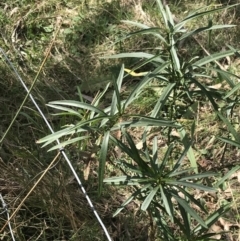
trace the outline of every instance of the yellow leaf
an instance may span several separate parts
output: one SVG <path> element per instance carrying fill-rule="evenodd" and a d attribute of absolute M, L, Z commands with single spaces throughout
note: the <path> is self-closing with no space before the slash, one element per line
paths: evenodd
<path fill-rule="evenodd" d="M 137 77 L 144 76 L 148 74 L 148 72 L 143 72 L 137 73 L 132 70 L 125 68 L 124 67 L 124 71 L 131 75 L 132 76 Z"/>

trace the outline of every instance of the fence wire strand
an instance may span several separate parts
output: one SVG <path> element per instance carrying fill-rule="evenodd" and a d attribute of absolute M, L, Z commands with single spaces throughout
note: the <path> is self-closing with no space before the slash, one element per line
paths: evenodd
<path fill-rule="evenodd" d="M 64 148 L 60 148 L 59 150 L 67 163 L 75 178 L 84 195 L 99 223 L 104 231 L 105 234 L 108 240 L 108 241 L 112 241 L 112 240 L 103 222 L 97 212 L 83 185 L 81 181 L 71 163 L 65 151 L 64 152 Z M 32 95 L 29 91 L 28 87 L 25 84 L 23 80 L 18 72 L 12 63 L 7 56 L 5 52 L 2 48 L 0 48 L 0 52 L 1 52 L 6 62 L 11 68 L 22 85 L 26 91 L 34 105 L 43 119 L 47 126 L 53 135 L 55 133 L 53 129 L 42 111 L 39 106 L 36 102 Z M 57 144 L 61 144 L 60 143 L 59 139 L 56 140 Z"/>
<path fill-rule="evenodd" d="M 10 231 L 11 236 L 13 241 L 15 241 L 15 239 L 11 225 L 9 217 L 9 213 L 8 210 L 7 205 L 4 200 L 1 194 L 0 195 L 0 199 L 2 203 L 3 211 L 4 212 L 0 213 L 1 214 L 2 214 L 6 213 L 7 215 L 8 226 Z"/>

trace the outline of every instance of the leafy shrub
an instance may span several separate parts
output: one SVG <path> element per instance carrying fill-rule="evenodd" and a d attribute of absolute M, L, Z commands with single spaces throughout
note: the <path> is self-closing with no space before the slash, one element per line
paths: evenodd
<path fill-rule="evenodd" d="M 61 111 L 58 115 L 68 115 L 75 116 L 76 122 L 53 134 L 38 140 L 46 146 L 52 143 L 59 138 L 64 138 L 61 144 L 54 146 L 50 150 L 60 148 L 75 143 L 79 143 L 80 149 L 84 150 L 90 142 L 98 148 L 99 158 L 99 195 L 103 187 L 103 181 L 108 184 L 133 186 L 134 190 L 129 197 L 116 212 L 115 215 L 134 199 L 138 199 L 141 203 L 141 209 L 148 212 L 149 216 L 154 219 L 159 230 L 159 236 L 165 240 L 210 240 L 214 234 L 207 232 L 210 226 L 230 208 L 229 204 L 223 206 L 210 215 L 202 203 L 194 197 L 193 190 L 197 189 L 207 192 L 214 192 L 230 174 L 220 179 L 215 185 L 205 184 L 213 182 L 213 177 L 218 175 L 211 172 L 199 173 L 192 146 L 195 130 L 194 109 L 190 118 L 186 113 L 201 99 L 209 101 L 216 116 L 220 120 L 226 125 L 233 139 L 218 137 L 222 140 L 239 147 L 240 137 L 225 113 L 233 107 L 233 100 L 229 97 L 240 87 L 234 82 L 235 75 L 223 69 L 218 61 L 225 57 L 238 54 L 237 50 L 229 46 L 228 50 L 202 57 L 196 56 L 189 58 L 179 53 L 184 40 L 194 38 L 196 34 L 206 31 L 210 32 L 217 29 L 232 27 L 234 25 L 215 25 L 209 20 L 208 25 L 188 32 L 184 27 L 189 22 L 235 6 L 236 5 L 208 10 L 202 9 L 194 11 L 181 21 L 175 22 L 168 6 L 164 6 L 160 0 L 156 0 L 163 22 L 163 26 L 151 27 L 141 23 L 129 21 L 123 22 L 142 29 L 129 34 L 125 38 L 140 35 L 152 35 L 159 40 L 160 46 L 156 54 L 152 53 L 139 52 L 123 53 L 105 57 L 106 58 L 133 58 L 144 59 L 139 65 L 132 70 L 125 69 L 123 65 L 116 81 L 112 83 L 114 88 L 111 104 L 107 107 L 101 107 L 110 84 L 89 103 L 79 89 L 79 101 L 67 100 L 50 102 L 49 106 Z M 131 105 L 140 98 L 145 88 L 153 82 L 161 86 L 161 93 L 154 107 L 149 115 L 141 115 L 132 112 Z M 111 177 L 104 179 L 105 166 L 110 146 L 117 146 L 122 153 L 116 161 L 116 167 L 120 166 L 124 175 Z M 147 66 L 152 66 L 150 71 L 136 74 L 143 77 L 125 99 L 121 94 L 121 90 L 124 77 L 124 70 L 135 77 L 137 69 Z M 156 127 L 165 139 L 167 148 L 159 151 L 157 133 L 150 147 L 147 135 Z M 227 93 L 219 92 L 207 84 L 209 80 L 213 83 L 224 78 L 232 89 Z M 142 141 L 142 148 L 137 148 L 133 134 L 134 127 L 141 131 Z M 190 128 L 181 121 L 183 117 L 191 122 Z M 179 231 L 176 235 L 172 230 L 173 225 Z M 186 155 L 191 164 L 186 165 Z M 221 100 L 225 105 L 218 105 Z M 178 134 L 173 135 L 173 131 Z"/>

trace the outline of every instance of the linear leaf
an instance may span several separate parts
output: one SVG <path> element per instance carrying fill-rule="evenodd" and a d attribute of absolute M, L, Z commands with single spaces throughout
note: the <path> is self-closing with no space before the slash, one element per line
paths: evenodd
<path fill-rule="evenodd" d="M 186 211 L 188 213 L 197 221 L 204 227 L 207 228 L 207 225 L 206 224 L 198 214 L 191 208 L 187 202 L 176 195 L 173 196 L 176 200 Z"/>
<path fill-rule="evenodd" d="M 122 203 L 120 208 L 118 209 L 117 210 L 113 215 L 114 218 L 119 212 L 121 212 L 124 207 L 128 204 L 135 198 L 139 195 L 141 195 L 141 191 L 142 192 L 147 189 L 152 185 L 150 184 L 148 184 L 143 187 L 144 188 L 139 189 L 130 196 L 127 200 Z"/>
<path fill-rule="evenodd" d="M 81 141 L 79 140 L 83 140 L 89 138 L 89 136 L 84 136 L 80 137 L 77 137 L 63 142 L 49 149 L 48 151 L 50 151 L 62 148 L 70 144 L 71 144 Z"/>
<path fill-rule="evenodd" d="M 217 113 L 219 117 L 226 125 L 229 131 L 233 136 L 235 140 L 235 141 L 240 143 L 240 136 L 237 132 L 234 127 L 229 121 L 227 118 L 226 118 L 218 111 Z"/>
<path fill-rule="evenodd" d="M 63 136 L 69 135 L 79 132 L 85 132 L 86 130 L 80 128 L 76 131 L 73 127 L 68 127 L 64 129 L 56 132 L 52 134 L 46 136 L 36 141 L 38 142 L 35 143 L 41 143 L 48 142 L 48 144 L 52 143 L 52 142 L 57 140 L 59 138 Z"/>
<path fill-rule="evenodd" d="M 180 128 L 181 126 L 175 122 L 170 120 L 166 120 L 155 118 L 147 117 L 143 117 L 139 115 L 133 115 L 130 117 L 138 117 L 142 119 L 136 119 L 129 121 L 124 121 L 115 125 L 111 128 L 111 130 L 115 130 L 123 128 L 132 127 L 136 127 L 141 126 L 139 127 L 150 126 L 169 126 L 175 128 Z"/>
<path fill-rule="evenodd" d="M 238 84 L 234 86 L 235 87 L 231 89 L 224 97 L 224 99 L 226 99 L 236 92 L 237 91 L 238 91 L 240 87 L 240 83 L 238 83 Z"/>
<path fill-rule="evenodd" d="M 185 148 L 186 150 L 187 148 L 187 156 L 191 164 L 191 167 L 194 168 L 194 172 L 196 173 L 198 172 L 198 168 L 196 167 L 198 167 L 195 157 L 193 150 L 191 146 L 191 142 L 188 138 L 184 129 L 182 128 L 183 129 L 178 129 L 178 133 L 180 134 L 181 140 Z M 177 167 L 176 165 L 174 169 Z M 182 158 L 184 157 L 183 155 Z M 179 164 L 178 165 L 179 167 Z"/>
<path fill-rule="evenodd" d="M 179 168 L 181 165 L 183 160 L 187 154 L 190 147 L 191 147 L 191 143 L 189 140 L 188 143 L 187 142 L 185 146 L 184 144 L 184 150 L 181 154 L 181 155 L 178 160 L 175 164 L 171 171 L 168 174 L 168 176 L 174 176 L 176 172 Z M 191 167 L 191 170 L 195 169 L 197 167 L 193 166 L 195 167 Z M 191 156 L 191 153 L 190 154 Z"/>
<path fill-rule="evenodd" d="M 176 188 L 185 195 L 185 198 L 186 196 L 189 200 L 189 201 L 193 203 L 200 208 L 203 212 L 207 213 L 207 211 L 204 207 L 199 200 L 195 199 L 194 196 L 193 196 L 187 191 L 183 188 L 182 188 L 179 186 Z"/>
<path fill-rule="evenodd" d="M 199 87 L 209 100 L 214 108 L 216 112 L 217 110 L 218 112 L 218 106 L 214 100 L 212 96 L 206 88 L 198 81 L 194 78 L 190 77 L 190 78 L 192 81 L 194 83 Z"/>
<path fill-rule="evenodd" d="M 77 111 L 73 110 L 73 109 L 61 106 L 49 104 L 46 105 L 48 106 L 55 109 L 62 110 L 66 112 L 68 112 L 68 114 L 74 115 L 79 117 L 82 118 L 82 115 Z M 66 116 L 66 113 L 65 114 Z"/>
<path fill-rule="evenodd" d="M 217 188 L 229 178 L 236 172 L 240 169 L 240 166 L 236 166 L 232 168 L 228 173 L 224 175 L 224 177 L 219 180 L 215 185 L 216 189 Z"/>
<path fill-rule="evenodd" d="M 152 201 L 152 200 L 156 194 L 159 188 L 159 186 L 155 186 L 157 187 L 153 188 L 145 199 L 141 206 L 141 210 L 146 211 L 148 207 Z"/>
<path fill-rule="evenodd" d="M 182 231 L 184 230 L 184 233 L 187 237 L 189 241 L 190 239 L 191 233 L 190 224 L 191 220 L 190 216 L 191 217 L 185 208 L 181 207 L 183 206 L 178 203 L 179 208 L 181 215 L 181 216 L 183 220 L 183 227 L 184 229 Z"/>
<path fill-rule="evenodd" d="M 173 32 L 173 28 L 175 24 L 174 25 L 174 20 L 172 14 L 168 5 L 165 6 L 166 11 L 165 11 L 168 21 L 168 26 L 171 31 L 172 32 Z"/>
<path fill-rule="evenodd" d="M 121 22 L 135 26 L 143 29 L 146 29 L 151 28 L 149 26 L 138 22 L 127 20 L 121 20 Z"/>
<path fill-rule="evenodd" d="M 123 79 L 124 71 L 124 65 L 122 65 L 118 78 L 116 82 L 114 80 L 114 93 L 112 97 L 111 110 L 110 115 L 115 115 L 117 111 L 117 108 L 120 112 L 121 111 L 121 107 L 120 92 Z"/>
<path fill-rule="evenodd" d="M 130 157 L 138 164 L 141 169 L 143 173 L 147 173 L 149 175 L 154 175 L 154 172 L 148 165 L 145 161 L 145 160 L 142 159 L 139 154 L 139 150 L 136 147 L 136 146 L 131 137 L 128 133 L 124 131 L 123 133 L 126 138 L 127 141 L 131 149 L 131 155 Z"/>
<path fill-rule="evenodd" d="M 144 58 L 148 59 L 150 58 L 154 58 L 155 56 L 155 55 L 143 52 L 132 52 L 128 53 L 123 53 L 112 55 L 101 57 L 101 59 L 107 59 L 124 58 L 140 58 L 140 59 Z M 163 63 L 164 61 L 159 57 L 158 57 L 154 59 L 156 62 Z"/>
<path fill-rule="evenodd" d="M 163 18 L 164 22 L 166 28 L 168 28 L 168 22 L 166 13 L 164 7 L 162 3 L 162 1 L 158 0 L 156 0 L 158 7 Z"/>
<path fill-rule="evenodd" d="M 115 176 L 117 177 L 112 177 L 104 179 L 104 182 L 108 184 L 117 185 L 137 185 L 145 183 L 148 183 L 152 181 L 152 180 L 148 178 L 147 180 L 145 177 L 138 177 L 122 176 Z"/>
<path fill-rule="evenodd" d="M 197 61 L 192 65 L 195 67 L 199 67 L 215 61 L 235 54 L 236 50 L 228 50 L 226 51 L 221 52 L 213 54 L 212 54 L 209 56 L 203 58 Z"/>
<path fill-rule="evenodd" d="M 158 38 L 165 43 L 167 43 L 167 42 L 164 37 L 160 34 L 159 33 L 161 29 L 158 27 L 154 27 L 146 29 L 133 32 L 128 34 L 127 36 L 130 37 L 141 34 L 151 34 Z"/>
<path fill-rule="evenodd" d="M 199 28 L 190 32 L 187 33 L 183 35 L 179 38 L 178 37 L 177 41 L 180 41 L 184 39 L 197 34 L 204 31 L 209 31 L 218 29 L 227 28 L 234 27 L 237 25 L 215 25 L 211 26 L 213 25 L 207 25 L 209 26 Z"/>
<path fill-rule="evenodd" d="M 162 174 L 165 168 L 166 168 L 166 164 L 168 160 L 170 155 L 172 152 L 174 146 L 173 143 L 171 143 L 168 148 L 165 154 L 164 155 L 163 159 L 161 163 L 158 168 L 158 172 L 161 177 L 162 175 Z"/>
<path fill-rule="evenodd" d="M 168 193 L 165 194 L 164 190 L 162 186 L 163 185 L 160 185 L 161 197 L 163 201 L 163 204 L 166 210 L 166 211 L 170 217 L 173 222 L 174 211 L 173 213 L 173 205 L 171 201 L 171 197 L 167 197 L 168 195 Z"/>
<path fill-rule="evenodd" d="M 175 180 L 173 181 L 168 181 L 168 180 L 165 182 L 169 185 L 178 186 L 183 186 L 192 188 L 201 190 L 211 192 L 215 192 L 216 190 L 217 189 L 207 186 L 206 186 L 199 184 L 190 182 L 180 181 Z"/>
<path fill-rule="evenodd" d="M 237 147 L 240 148 L 240 142 L 234 141 L 230 139 L 222 137 L 218 137 L 216 138 L 226 143 Z"/>
<path fill-rule="evenodd" d="M 229 211 L 229 210 L 231 206 L 230 202 L 229 204 L 227 204 L 221 207 L 209 216 L 205 221 L 205 222 L 207 226 L 207 227 L 211 227 L 216 221 L 218 221 L 219 218 L 228 211 Z M 200 233 L 201 233 L 207 230 L 208 229 L 201 227 L 203 226 L 198 225 L 197 226 L 193 231 L 193 233 L 196 233 L 200 231 Z"/>
<path fill-rule="evenodd" d="M 185 177 L 179 179 L 179 181 L 182 181 L 192 179 L 197 179 L 202 178 L 219 175 L 217 173 L 209 172 L 205 172 L 203 173 L 197 174 L 185 176 Z"/>
<path fill-rule="evenodd" d="M 123 108 L 126 109 L 128 105 L 132 103 L 141 93 L 144 87 L 150 82 L 152 78 L 149 77 L 149 74 L 147 74 L 134 88 L 131 92 L 126 100 Z"/>
<path fill-rule="evenodd" d="M 103 182 L 105 169 L 105 165 L 106 161 L 108 148 L 109 142 L 110 131 L 107 131 L 104 135 L 104 136 L 101 147 L 100 151 L 99 162 L 99 168 L 98 175 L 99 175 L 98 182 L 99 180 L 98 194 L 100 195 L 102 191 Z"/>
<path fill-rule="evenodd" d="M 199 12 L 198 13 L 199 9 L 195 11 L 189 15 L 184 19 L 182 21 L 175 25 L 175 31 L 176 31 L 181 28 L 188 22 L 193 20 L 194 19 L 205 16 L 212 13 L 228 9 L 229 8 L 231 8 L 238 5 L 239 4 L 236 4 L 232 5 L 226 6 L 218 8 L 217 8 L 210 10 Z M 207 5 L 206 9 L 208 7 Z M 204 9 L 203 7 L 202 9 Z"/>
<path fill-rule="evenodd" d="M 187 169 L 186 169 L 178 171 L 176 171 L 172 172 L 174 171 L 170 171 L 167 175 L 167 177 L 172 177 L 179 176 L 185 173 L 188 173 L 194 170 L 194 168 L 189 168 Z"/>
<path fill-rule="evenodd" d="M 113 217 L 117 216 L 124 208 L 124 207 L 132 201 L 135 197 L 134 195 L 130 195 L 129 199 L 128 197 L 127 200 L 122 203 L 120 209 L 119 207 L 113 215 Z"/>
<path fill-rule="evenodd" d="M 53 101 L 48 103 L 51 105 L 65 105 L 73 107 L 81 108 L 82 109 L 86 109 L 92 111 L 93 111 L 102 115 L 105 115 L 106 117 L 106 113 L 105 113 L 101 110 L 94 106 L 90 104 L 82 102 L 71 100 L 62 100 L 60 101 Z"/>

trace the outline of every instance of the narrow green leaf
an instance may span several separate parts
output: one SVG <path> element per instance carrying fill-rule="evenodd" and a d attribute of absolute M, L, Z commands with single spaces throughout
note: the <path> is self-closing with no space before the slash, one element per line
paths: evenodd
<path fill-rule="evenodd" d="M 166 11 L 166 13 L 165 11 L 168 21 L 168 27 L 170 31 L 170 33 L 172 33 L 173 35 L 174 31 L 174 27 L 175 23 L 174 25 L 174 20 L 171 12 L 169 7 L 168 6 L 167 4 L 165 7 Z"/>
<path fill-rule="evenodd" d="M 229 211 L 229 210 L 231 206 L 231 204 L 227 204 L 221 207 L 209 216 L 205 221 L 206 224 L 208 228 L 207 229 L 199 225 L 198 224 L 196 228 L 193 228 L 195 229 L 191 232 L 195 233 L 199 233 L 198 232 L 202 233 L 204 232 L 216 222 L 217 222 L 222 215 Z"/>
<path fill-rule="evenodd" d="M 233 80 L 229 77 L 239 78 L 240 77 L 234 74 L 229 72 L 230 71 L 225 71 L 218 68 L 205 67 L 201 69 L 206 69 L 208 72 L 209 70 L 212 71 L 217 72 L 220 79 L 221 80 L 226 80 L 226 81 L 232 89 L 233 87 L 234 89 L 235 84 Z"/>
<path fill-rule="evenodd" d="M 52 143 L 52 142 L 57 140 L 57 139 L 62 137 L 63 136 L 69 135 L 79 132 L 85 132 L 86 130 L 80 128 L 76 131 L 73 127 L 68 127 L 64 129 L 56 132 L 52 134 L 46 136 L 36 141 L 38 142 L 35 143 L 41 143 L 48 142 L 48 144 Z"/>
<path fill-rule="evenodd" d="M 98 181 L 99 181 L 98 194 L 100 195 L 102 191 L 103 182 L 105 169 L 105 165 L 106 161 L 108 148 L 109 142 L 110 131 L 107 131 L 104 136 L 101 147 L 100 151 L 99 162 Z"/>
<path fill-rule="evenodd" d="M 80 118 L 82 118 L 82 115 L 77 111 L 73 110 L 73 109 L 61 106 L 49 104 L 46 105 L 48 106 L 55 109 L 62 110 L 66 112 L 68 112 L 68 114 L 74 115 Z M 66 113 L 65 114 L 66 116 Z"/>
<path fill-rule="evenodd" d="M 144 58 L 148 59 L 150 58 L 154 58 L 155 61 L 161 63 L 165 62 L 159 57 L 155 58 L 155 55 L 143 52 L 131 52 L 129 53 L 122 53 L 108 56 L 100 57 L 102 59 L 108 59 L 125 58 L 137 58 L 141 59 Z"/>
<path fill-rule="evenodd" d="M 213 8 L 215 9 L 199 12 L 198 13 L 199 9 L 198 9 L 189 15 L 184 19 L 182 21 L 175 25 L 175 31 L 177 31 L 177 30 L 182 28 L 186 23 L 193 20 L 194 19 L 208 15 L 212 13 L 225 10 L 229 8 L 235 7 L 236 6 L 240 4 L 233 4 L 235 5 L 231 5 L 218 8 Z M 207 5 L 206 9 L 208 7 Z M 202 9 L 204 9 L 203 7 Z"/>
<path fill-rule="evenodd" d="M 176 200 L 186 211 L 188 213 L 197 221 L 204 227 L 207 228 L 207 225 L 206 224 L 198 214 L 191 208 L 187 202 L 176 195 L 173 196 Z"/>
<path fill-rule="evenodd" d="M 84 136 L 80 137 L 77 137 L 63 142 L 57 145 L 56 145 L 48 150 L 49 151 L 55 150 L 58 149 L 63 148 L 68 145 L 71 144 L 78 142 L 85 139 L 89 138 L 89 136 Z"/>
<path fill-rule="evenodd" d="M 158 60 L 155 64 L 155 59 L 160 58 L 158 57 L 162 55 L 160 54 L 155 54 L 157 55 L 153 55 L 153 57 L 146 59 L 140 62 L 139 63 L 139 64 L 135 66 L 135 67 L 130 70 L 135 71 L 150 63 L 152 63 L 156 65 L 157 65 L 157 69 L 156 67 L 152 72 L 147 72 L 150 74 L 148 75 L 150 79 L 154 77 L 154 78 L 158 76 L 158 75 L 163 73 L 165 68 L 166 69 L 169 66 L 170 62 L 171 61 L 163 61 L 163 63 L 159 63 Z"/>
<path fill-rule="evenodd" d="M 123 132 L 123 136 L 124 134 L 127 138 L 128 142 L 130 146 L 130 148 L 123 143 L 119 140 L 112 136 L 110 136 L 111 140 L 123 151 L 131 158 L 132 158 L 134 162 L 138 164 L 139 168 L 139 171 L 140 169 L 142 173 L 150 175 L 154 174 L 154 172 L 142 158 L 141 158 L 135 145 L 131 139 L 131 137 L 125 132 Z"/>
<path fill-rule="evenodd" d="M 182 219 L 183 219 L 183 225 L 184 229 L 182 231 L 184 230 L 184 235 L 186 235 L 189 241 L 190 239 L 191 241 L 191 234 L 190 221 L 191 223 L 190 215 L 184 207 L 178 203 L 178 204 Z"/>
<path fill-rule="evenodd" d="M 234 141 L 230 139 L 222 137 L 218 137 L 216 138 L 226 143 L 237 147 L 240 148 L 240 142 Z"/>
<path fill-rule="evenodd" d="M 163 93 L 162 91 L 160 98 L 159 97 L 158 101 L 154 107 L 154 108 L 150 116 L 151 117 L 157 117 L 159 113 L 165 105 L 166 101 L 167 101 L 169 96 L 173 90 L 175 85 L 177 84 L 175 83 L 170 83 L 163 89 Z"/>
<path fill-rule="evenodd" d="M 238 83 L 238 84 L 234 86 L 235 87 L 231 89 L 224 97 L 224 99 L 226 99 L 236 92 L 237 91 L 238 91 L 240 87 L 240 83 Z"/>
<path fill-rule="evenodd" d="M 123 182 L 122 183 L 128 182 L 126 181 L 130 180 L 130 177 L 125 175 L 121 176 L 116 176 L 108 178 L 106 178 L 102 181 L 107 183 L 111 183 L 113 184 L 117 182 L 119 183 Z"/>
<path fill-rule="evenodd" d="M 179 73 L 180 69 L 180 63 L 175 47 L 175 42 L 173 38 L 173 35 L 172 37 L 172 45 L 170 51 L 171 55 L 174 65 L 174 70 L 178 71 Z"/>
<path fill-rule="evenodd" d="M 197 189 L 209 192 L 214 192 L 217 190 L 214 188 L 210 187 L 195 183 L 191 182 L 182 181 L 172 180 L 174 181 L 170 180 L 166 180 L 166 182 L 168 185 L 177 186 L 182 186 L 189 187 L 195 189 Z"/>
<path fill-rule="evenodd" d="M 166 170 L 166 164 L 168 161 L 169 157 L 172 152 L 174 145 L 172 142 L 168 147 L 168 148 L 165 154 L 164 155 L 162 162 L 160 163 L 159 164 L 158 170 L 157 170 L 159 175 L 160 175 L 161 177 L 163 172 L 165 168 Z"/>
<path fill-rule="evenodd" d="M 182 129 L 184 128 L 178 129 L 178 132 L 181 138 L 181 140 L 186 150 L 188 147 L 187 156 L 190 161 L 192 169 L 193 168 L 194 168 L 194 172 L 197 173 L 198 173 L 198 168 L 196 167 L 198 167 L 195 157 L 193 150 L 190 143 L 192 142 L 188 139 L 188 138 L 184 129 Z"/>
<path fill-rule="evenodd" d="M 224 175 L 224 177 L 219 180 L 215 185 L 216 189 L 217 188 L 229 178 L 236 172 L 240 169 L 240 166 L 236 166 L 232 168 L 228 173 Z"/>
<path fill-rule="evenodd" d="M 146 29 L 133 32 L 128 34 L 127 36 L 130 37 L 141 34 L 151 34 L 158 38 L 165 43 L 167 43 L 167 42 L 163 36 L 159 33 L 162 30 L 158 27 L 154 27 Z"/>
<path fill-rule="evenodd" d="M 171 171 L 165 176 L 170 177 L 174 177 L 182 175 L 182 174 L 191 172 L 195 169 L 193 168 L 189 168 L 187 169 L 186 169 L 178 171 L 173 171 L 175 172 Z"/>
<path fill-rule="evenodd" d="M 148 165 L 140 156 L 139 154 L 139 150 L 136 147 L 136 146 L 131 137 L 127 132 L 123 131 L 123 135 L 124 135 L 131 149 L 131 155 L 130 157 L 138 164 L 141 169 L 143 173 L 145 173 L 149 175 L 154 175 L 154 172 Z"/>
<path fill-rule="evenodd" d="M 166 13 L 163 5 L 161 0 L 156 0 L 158 7 L 163 18 L 164 22 L 166 28 L 168 28 L 168 22 Z"/>
<path fill-rule="evenodd" d="M 208 98 L 215 110 L 216 111 L 218 111 L 218 106 L 214 100 L 212 96 L 206 88 L 199 82 L 195 79 L 195 78 L 191 77 L 190 78 L 194 84 L 195 83 L 202 91 L 204 95 L 205 94 L 207 98 Z"/>
<path fill-rule="evenodd" d="M 217 173 L 209 172 L 205 172 L 203 173 L 197 174 L 185 176 L 185 177 L 179 179 L 179 181 L 189 180 L 192 179 L 190 180 L 194 179 L 197 179 L 202 178 L 200 179 L 207 177 L 212 177 L 218 175 Z"/>
<path fill-rule="evenodd" d="M 118 213 L 120 213 L 124 207 L 128 204 L 135 198 L 136 198 L 139 194 L 140 196 L 143 191 L 148 189 L 151 185 L 152 184 L 148 184 L 143 187 L 144 188 L 139 189 L 130 196 L 127 200 L 122 203 L 120 208 L 118 209 L 117 210 L 113 215 L 114 218 Z"/>
<path fill-rule="evenodd" d="M 100 101 L 107 91 L 110 85 L 110 81 L 106 86 L 103 91 L 96 96 L 91 104 L 96 107 L 99 105 Z M 95 113 L 95 111 L 92 111 L 89 118 L 92 119 L 94 117 Z M 104 111 L 107 115 L 108 112 L 105 112 L 105 108 Z"/>
<path fill-rule="evenodd" d="M 111 128 L 111 131 L 117 130 L 123 128 L 138 127 L 155 126 L 169 126 L 175 128 L 180 128 L 181 126 L 173 121 L 166 120 L 154 118 L 148 117 L 144 117 L 136 115 L 130 117 L 138 117 L 142 119 L 136 119 L 129 121 L 124 121 L 115 125 Z"/>
<path fill-rule="evenodd" d="M 207 211 L 201 203 L 200 201 L 195 199 L 193 195 L 192 195 L 187 191 L 183 188 L 182 189 L 179 185 L 177 188 L 179 193 L 180 190 L 181 193 L 185 195 L 185 198 L 186 196 L 189 200 L 189 201 L 193 203 L 200 208 L 203 212 L 208 213 Z"/>
<path fill-rule="evenodd" d="M 187 145 L 184 145 L 184 150 L 178 160 L 175 164 L 171 171 L 168 174 L 168 176 L 172 176 L 173 174 L 173 177 L 175 172 L 176 174 L 176 172 L 180 167 L 182 163 L 183 160 L 187 154 L 189 149 L 191 146 L 191 142 L 188 141 L 188 143 L 186 142 L 185 144 Z M 195 169 L 195 165 L 194 167 L 191 167 L 191 170 Z M 191 156 L 191 153 L 190 154 Z"/>
<path fill-rule="evenodd" d="M 104 116 L 97 116 L 91 119 L 84 120 L 77 123 L 72 129 L 77 129 L 83 127 L 81 128 L 86 127 L 84 128 L 89 127 L 91 129 L 93 128 L 88 126 L 91 124 L 92 126 L 92 124 L 99 123 L 103 120 L 105 119 L 110 120 L 112 118 L 114 118 L 114 116 L 110 116 L 106 115 Z"/>
<path fill-rule="evenodd" d="M 122 176 L 115 176 L 117 177 L 113 177 L 104 179 L 104 182 L 108 184 L 117 185 L 137 185 L 146 183 L 150 183 L 155 180 L 143 177 L 138 177 Z"/>
<path fill-rule="evenodd" d="M 146 29 L 151 28 L 149 26 L 138 22 L 127 20 L 121 20 L 121 22 L 131 25 L 135 26 L 136 27 L 143 28 L 141 29 Z"/>
<path fill-rule="evenodd" d="M 222 115 L 218 110 L 217 113 L 219 117 L 226 125 L 229 131 L 233 136 L 235 140 L 235 141 L 240 143 L 240 136 L 237 132 L 234 127 L 229 121 L 229 120 Z"/>
<path fill-rule="evenodd" d="M 152 78 L 149 77 L 149 74 L 145 76 L 135 87 L 131 92 L 128 97 L 126 101 L 125 102 L 123 109 L 126 109 L 128 105 L 132 103 L 141 93 L 144 87 L 150 82 Z"/>
<path fill-rule="evenodd" d="M 156 165 L 158 161 L 158 149 L 157 136 L 155 136 L 153 140 L 152 155 L 153 164 L 152 162 L 152 169 L 153 167 L 155 172 L 156 170 L 154 169 L 158 166 Z"/>
<path fill-rule="evenodd" d="M 218 53 L 212 54 L 209 56 L 203 58 L 197 61 L 192 65 L 195 67 L 199 67 L 207 64 L 211 62 L 213 62 L 220 59 L 224 58 L 228 56 L 234 55 L 236 51 L 234 50 L 226 50 L 228 51 L 223 51 Z"/>
<path fill-rule="evenodd" d="M 179 38 L 178 37 L 177 41 L 180 41 L 184 39 L 197 34 L 204 31 L 209 31 L 213 30 L 227 28 L 234 27 L 237 25 L 213 25 L 213 26 L 209 24 L 208 26 L 199 28 L 190 32 L 187 33 L 183 35 Z"/>
<path fill-rule="evenodd" d="M 113 217 L 117 216 L 125 207 L 125 206 L 131 202 L 135 197 L 134 195 L 130 195 L 130 196 L 126 201 L 121 204 L 121 207 L 116 210 L 116 212 L 114 212 Z"/>
<path fill-rule="evenodd" d="M 152 200 L 156 194 L 159 188 L 159 186 L 155 186 L 157 187 L 153 188 L 145 199 L 141 206 L 141 210 L 146 211 L 152 201 Z"/>
<path fill-rule="evenodd" d="M 163 201 L 163 204 L 166 210 L 166 211 L 170 217 L 172 222 L 173 222 L 174 216 L 173 208 L 173 204 L 171 200 L 171 197 L 167 197 L 168 195 L 170 196 L 167 192 L 165 196 L 164 187 L 163 189 L 162 185 L 160 185 L 161 197 Z"/>
<path fill-rule="evenodd" d="M 116 114 L 117 110 L 121 112 L 121 107 L 120 92 L 123 79 L 124 71 L 124 65 L 122 65 L 117 81 L 116 83 L 114 80 L 113 84 L 114 82 L 114 93 L 112 97 L 111 110 L 110 115 L 112 115 L 112 116 Z"/>
<path fill-rule="evenodd" d="M 48 104 L 53 105 L 66 105 L 72 107 L 76 107 L 82 109 L 86 109 L 92 111 L 93 111 L 100 114 L 104 116 L 105 115 L 106 117 L 106 113 L 105 113 L 101 110 L 94 106 L 90 104 L 77 101 L 71 100 L 63 100 L 59 101 L 53 101 Z"/>
<path fill-rule="evenodd" d="M 19 114 L 23 115 L 26 119 L 36 126 L 40 125 L 39 124 L 39 123 L 35 121 L 32 117 L 25 112 L 20 112 Z M 34 116 L 37 116 L 39 119 L 38 120 L 41 118 L 39 114 L 34 110 L 31 109 L 31 111 L 34 111 Z"/>

